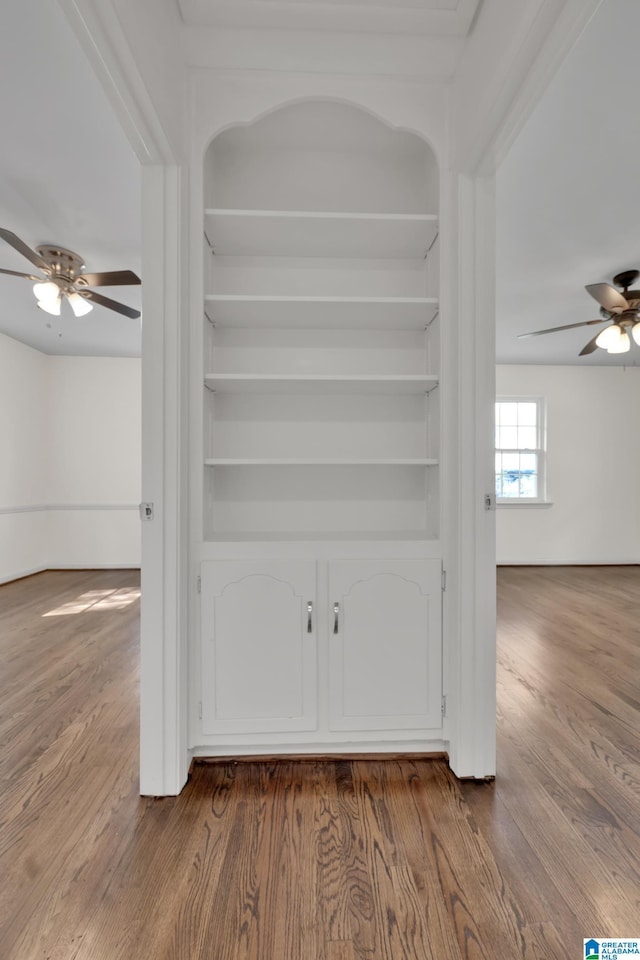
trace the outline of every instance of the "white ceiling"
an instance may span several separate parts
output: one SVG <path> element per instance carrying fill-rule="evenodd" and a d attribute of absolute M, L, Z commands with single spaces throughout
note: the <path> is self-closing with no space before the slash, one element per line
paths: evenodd
<path fill-rule="evenodd" d="M 591 327 L 519 341 L 517 333 L 597 318 L 599 308 L 583 289 L 585 284 L 608 280 L 621 269 L 640 266 L 640 238 L 637 227 L 635 185 L 640 147 L 640 130 L 634 117 L 640 74 L 634 40 L 640 34 L 639 0 L 605 0 L 560 70 L 503 163 L 498 176 L 497 357 L 501 363 L 635 363 L 640 347 L 617 359 L 600 351 L 584 359 L 576 355 L 594 332 Z M 87 61 L 57 4 L 48 0 L 3 0 L 0 12 L 0 119 L 4 142 L 0 154 L 0 225 L 13 230 L 31 246 L 50 241 L 80 252 L 91 271 L 127 268 L 140 273 L 140 196 L 138 163 Z M 135 356 L 140 353 L 140 324 L 97 306 L 86 318 L 75 319 L 68 308 L 59 319 L 40 312 L 27 281 L 0 276 L 0 331 L 50 354 Z M 357 0 L 348 7 L 412 16 L 438 14 L 464 17 L 467 29 L 478 0 Z M 325 15 L 338 0 L 237 0 L 234 6 L 270 9 L 303 8 Z M 182 16 L 195 18 L 224 5 L 222 0 L 179 0 Z M 28 263 L 4 243 L 0 244 L 0 267 L 31 271 Z M 139 287 L 105 289 L 106 294 L 140 308 Z"/>
<path fill-rule="evenodd" d="M 640 363 L 640 347 L 633 344 L 629 353 L 615 357 L 600 349 L 586 358 L 577 355 L 598 329 L 588 327 L 522 340 L 517 339 L 517 334 L 598 318 L 600 308 L 584 289 L 585 284 L 608 282 L 623 269 L 640 268 L 640 197 L 637 186 L 640 157 L 640 126 L 637 119 L 640 71 L 636 40 L 640 34 L 640 3 L 636 0 L 604 0 L 559 71 L 503 163 L 498 174 L 497 351 L 498 362 L 572 364 L 633 365 Z"/>
<path fill-rule="evenodd" d="M 3 0 L 0 9 L 0 127 L 3 139 L 0 154 L 0 225 L 13 231 L 32 248 L 41 243 L 54 243 L 78 252 L 85 260 L 87 271 L 131 269 L 140 275 L 140 182 L 138 163 L 78 43 L 55 1 L 49 0 Z M 85 318 L 75 318 L 66 303 L 59 318 L 38 309 L 29 281 L 0 275 L 0 331 L 49 354 L 135 356 L 140 354 L 141 324 L 97 305 Z M 0 240 L 0 267 L 31 273 L 35 267 Z M 140 287 L 112 287 L 101 290 L 105 295 L 140 310 Z"/>

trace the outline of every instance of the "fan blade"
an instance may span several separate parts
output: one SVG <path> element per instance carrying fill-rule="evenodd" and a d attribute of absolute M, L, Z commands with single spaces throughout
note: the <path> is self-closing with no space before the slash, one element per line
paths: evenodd
<path fill-rule="evenodd" d="M 534 336 L 543 335 L 564 330 L 608 322 L 609 318 L 600 318 L 589 321 L 585 321 L 541 330 L 523 334 L 518 336 L 520 339 Z"/>
<path fill-rule="evenodd" d="M 94 291 L 88 290 L 80 290 L 82 296 L 100 305 L 133 319 L 138 319 L 141 315 L 140 311 L 136 310 L 114 300 L 106 297 Z"/>
<path fill-rule="evenodd" d="M 587 285 L 585 288 L 590 295 L 606 310 L 613 313 L 618 313 L 629 308 L 629 304 L 623 295 L 609 284 L 602 283 Z"/>
<path fill-rule="evenodd" d="M 129 270 L 122 270 L 120 271 L 114 271 L 98 273 L 84 273 L 76 278 L 76 283 L 89 286 L 102 286 L 113 285 L 117 286 L 126 285 L 140 284 L 141 280 L 136 274 Z"/>
<path fill-rule="evenodd" d="M 579 356 L 587 355 L 594 352 L 598 347 L 596 341 L 599 335 L 599 332 L 595 337 L 586 344 L 580 352 Z"/>
<path fill-rule="evenodd" d="M 29 279 L 33 281 L 40 282 L 44 282 L 46 278 L 10 270 L 6 269 L 0 269 L 0 273 L 3 274 Z"/>
<path fill-rule="evenodd" d="M 50 276 L 51 270 L 49 264 L 12 232 L 4 228 L 0 228 L 0 237 L 46 274 Z"/>

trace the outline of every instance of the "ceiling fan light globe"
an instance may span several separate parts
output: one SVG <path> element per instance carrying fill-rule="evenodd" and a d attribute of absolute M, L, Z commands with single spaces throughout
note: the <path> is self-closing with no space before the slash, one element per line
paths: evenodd
<path fill-rule="evenodd" d="M 640 345 L 640 321 L 633 326 L 632 331 L 632 335 L 634 340 L 636 344 Z"/>
<path fill-rule="evenodd" d="M 57 284 L 52 281 L 41 283 L 36 283 L 33 288 L 34 295 L 40 304 L 45 303 L 49 303 L 53 304 L 60 301 L 60 290 Z"/>
<path fill-rule="evenodd" d="M 93 309 L 93 305 L 85 298 L 75 292 L 68 295 L 67 299 L 74 313 L 75 317 L 80 317 L 86 315 Z"/>
<path fill-rule="evenodd" d="M 623 332 L 616 342 L 614 342 L 611 346 L 607 347 L 607 352 L 611 354 L 625 353 L 630 350 L 630 339 L 627 333 Z"/>
<path fill-rule="evenodd" d="M 59 316 L 61 312 L 61 306 L 60 297 L 55 301 L 48 301 L 38 300 L 37 305 L 39 308 L 48 313 L 55 316 Z"/>
<path fill-rule="evenodd" d="M 597 346 L 611 352 L 611 347 L 615 347 L 621 339 L 623 335 L 623 329 L 617 324 L 613 324 L 601 331 L 601 332 L 596 339 Z M 624 351 L 616 351 L 620 353 Z"/>

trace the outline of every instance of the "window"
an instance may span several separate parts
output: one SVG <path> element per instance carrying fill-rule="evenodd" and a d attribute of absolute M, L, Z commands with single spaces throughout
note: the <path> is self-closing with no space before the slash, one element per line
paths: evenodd
<path fill-rule="evenodd" d="M 495 459 L 496 497 L 500 502 L 545 502 L 545 452 L 544 401 L 540 398 L 499 398 L 495 405 Z"/>

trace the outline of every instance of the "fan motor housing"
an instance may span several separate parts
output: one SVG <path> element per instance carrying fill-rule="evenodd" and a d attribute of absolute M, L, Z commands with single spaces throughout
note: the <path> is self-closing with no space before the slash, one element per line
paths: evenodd
<path fill-rule="evenodd" d="M 80 276 L 85 267 L 84 259 L 74 252 L 56 245 L 45 244 L 36 247 L 36 251 L 50 267 L 52 272 L 51 277 L 52 281 L 58 278 L 71 283 Z"/>
<path fill-rule="evenodd" d="M 640 271 L 636 270 L 628 270 L 619 273 L 613 277 L 613 282 L 616 286 L 621 287 L 626 291 L 637 281 L 640 276 Z M 632 294 L 638 294 L 638 291 L 628 291 L 625 295 L 626 299 L 628 300 L 632 299 Z"/>

